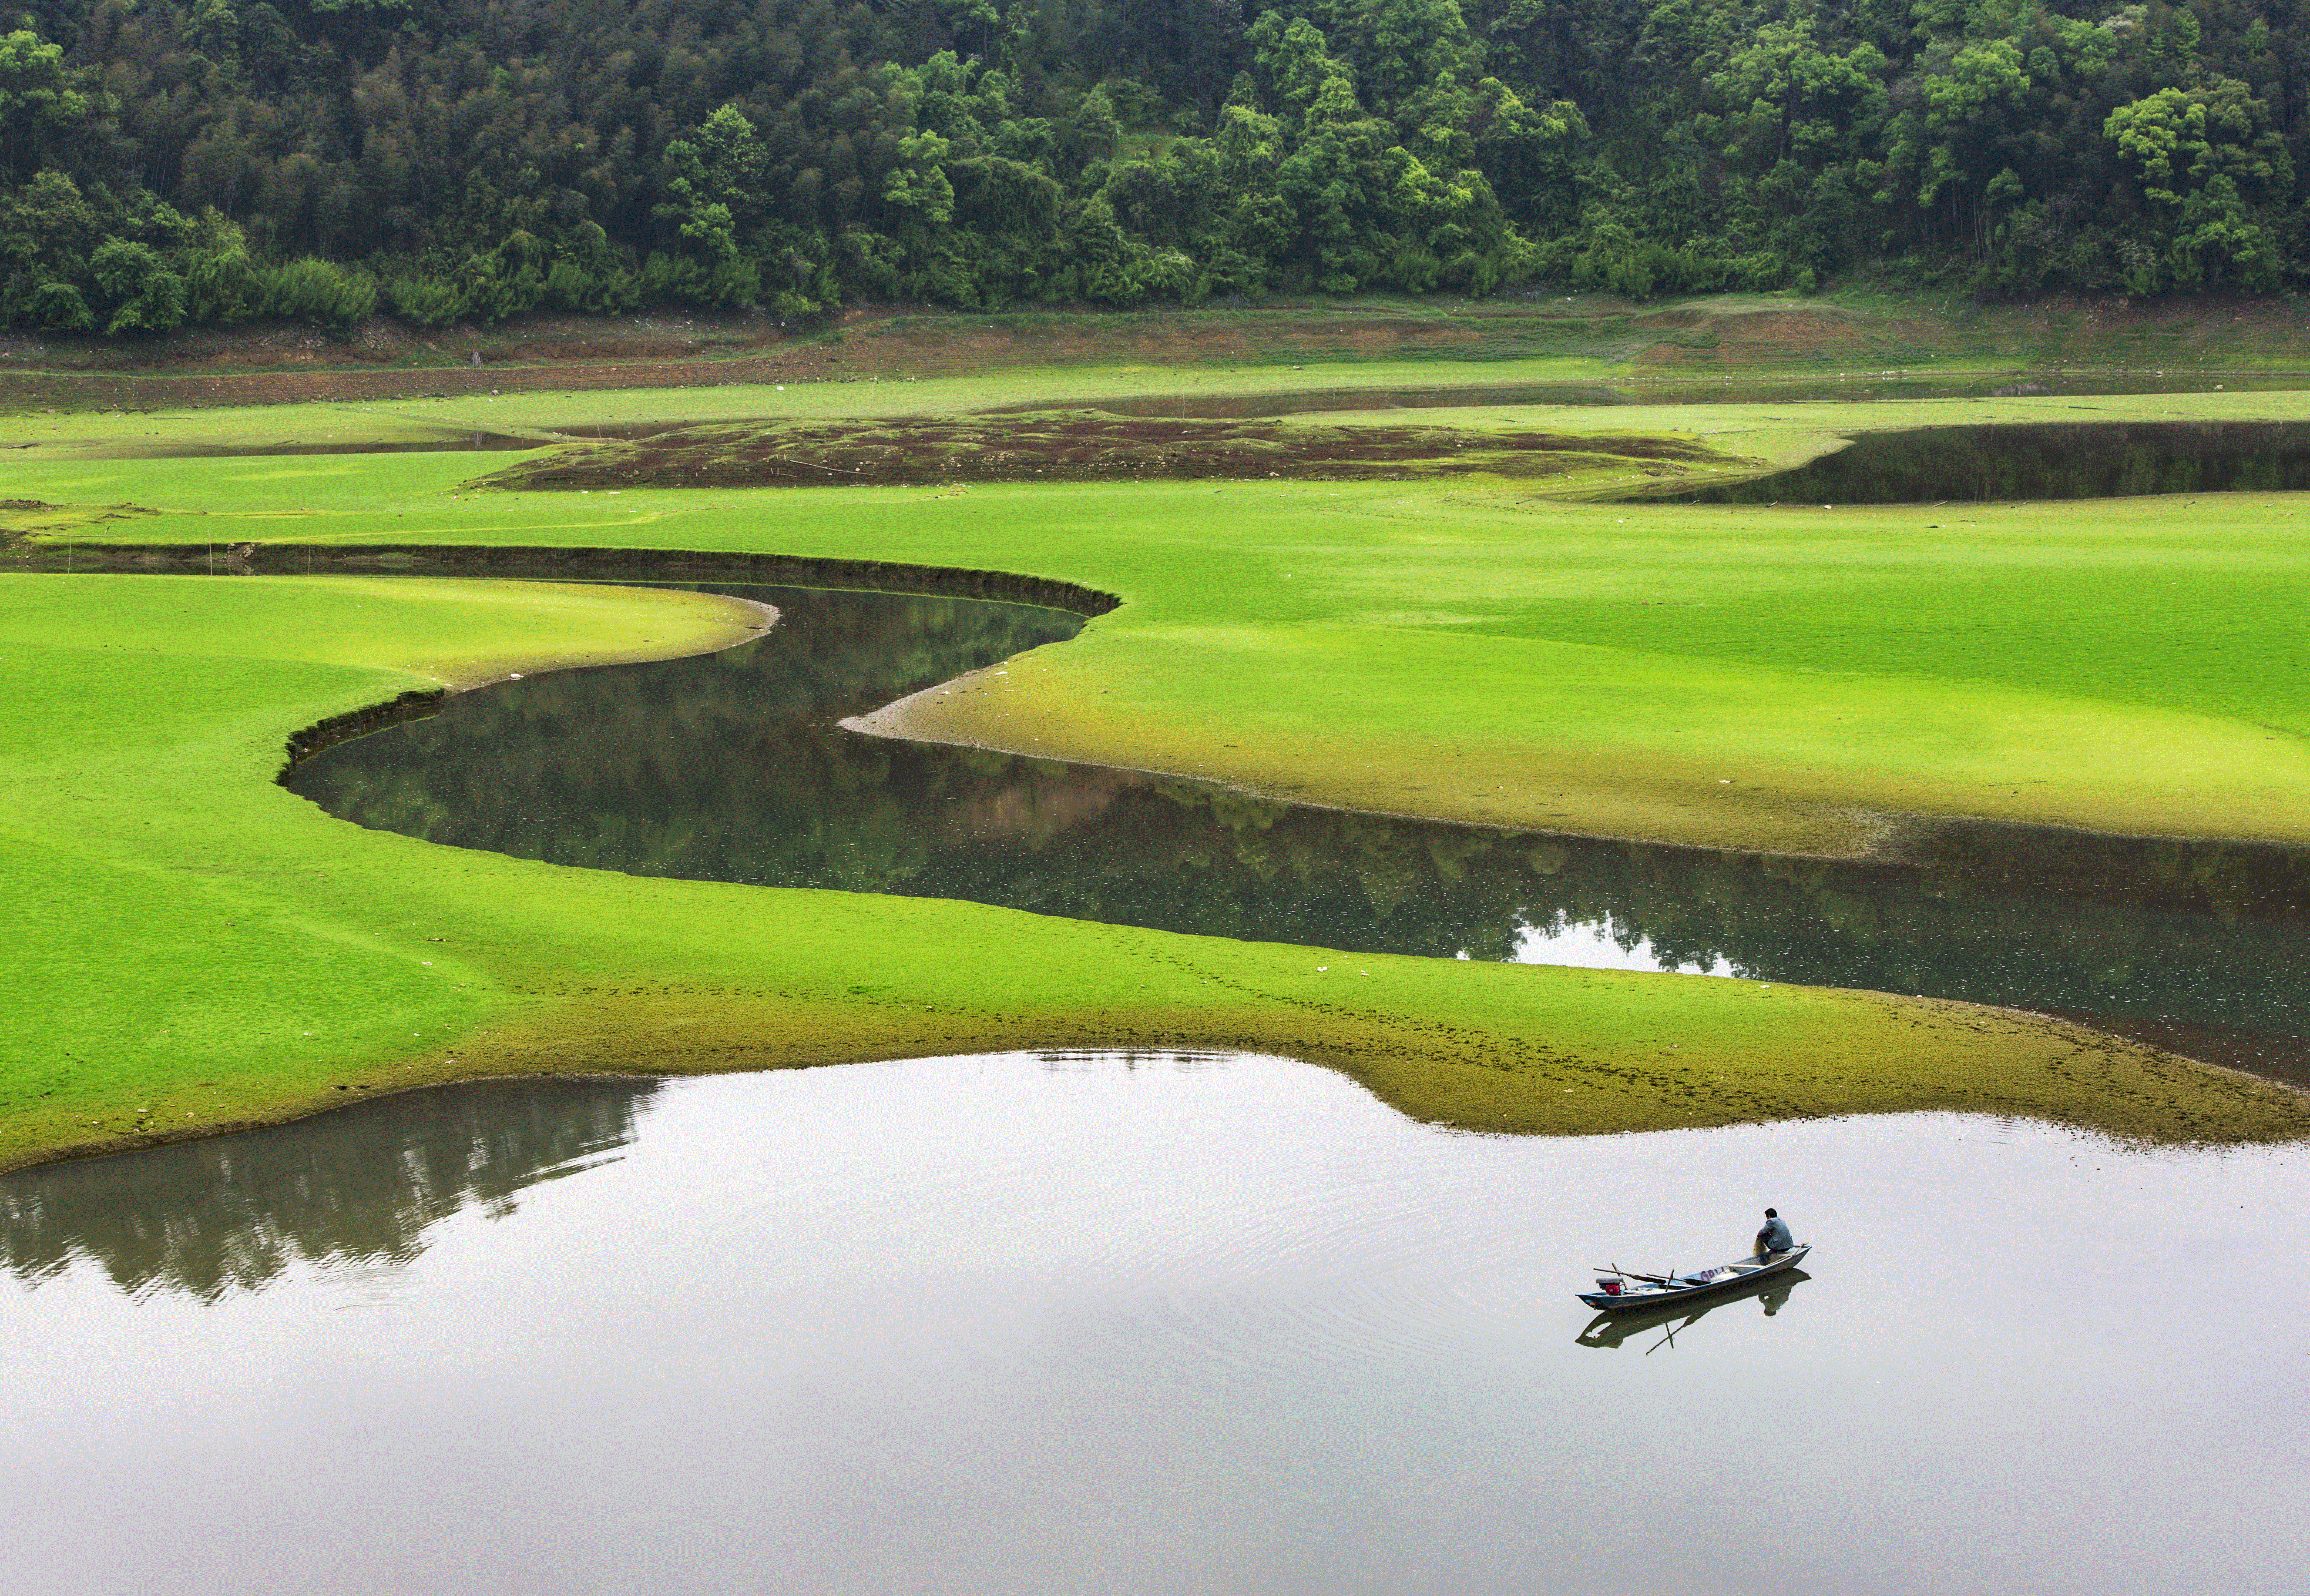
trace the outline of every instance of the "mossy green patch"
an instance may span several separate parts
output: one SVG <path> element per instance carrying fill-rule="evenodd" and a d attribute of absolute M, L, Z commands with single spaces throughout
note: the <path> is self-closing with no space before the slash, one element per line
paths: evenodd
<path fill-rule="evenodd" d="M 2310 1117 L 2297 1094 L 2048 1021 L 1959 1005 L 1707 979 L 1383 958 L 1099 926 L 968 904 L 629 878 L 435 846 L 334 820 L 272 782 L 284 738 L 301 726 L 428 681 L 426 668 L 463 660 L 469 674 L 639 650 L 712 647 L 751 621 L 726 600 L 666 593 L 327 577 L 0 577 L 0 681 L 12 703 L 0 759 L 0 925 L 12 954 L 0 1046 L 0 1166 L 153 1143 L 323 1108 L 382 1091 L 483 1073 L 755 1068 L 1011 1046 L 1245 1046 L 1286 1052 L 1342 1067 L 1409 1114 L 1476 1129 L 1587 1132 L 1925 1107 L 2039 1115 L 2134 1137 L 2261 1139 L 2300 1134 Z"/>
<path fill-rule="evenodd" d="M 647 548 L 883 560 L 1022 572 L 1119 594 L 1125 604 L 1019 671 L 883 724 L 928 736 L 1214 778 L 1280 797 L 1538 828 L 1798 852 L 1850 853 L 1871 846 L 1891 814 L 1973 816 L 2136 833 L 2300 840 L 2310 823 L 2310 690 L 2297 664 L 2310 648 L 2310 499 L 2280 494 L 1919 508 L 1571 504 L 1515 484 L 1068 484 L 972 488 L 476 494 L 459 487 L 460 461 L 407 455 L 283 462 L 170 461 L 0 470 L 0 491 L 97 502 L 131 498 L 171 512 L 120 527 L 121 541 Z"/>

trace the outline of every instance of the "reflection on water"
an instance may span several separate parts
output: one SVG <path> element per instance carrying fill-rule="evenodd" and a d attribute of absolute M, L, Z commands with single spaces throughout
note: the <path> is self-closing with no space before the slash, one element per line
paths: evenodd
<path fill-rule="evenodd" d="M 1903 864 L 1855 864 L 1490 830 L 1266 802 L 1181 780 L 855 736 L 835 723 L 906 692 L 1074 630 L 1075 618 L 1046 610 L 956 599 L 716 585 L 778 605 L 782 623 L 764 640 L 704 658 L 536 677 L 453 698 L 438 716 L 337 747 L 303 768 L 294 786 L 335 815 L 437 842 L 641 874 L 965 898 L 1085 919 L 1367 951 L 1676 969 L 1943 996 L 2237 1031 L 2232 1063 L 2284 1069 L 2310 1033 L 2310 851 L 2237 843 L 2149 841 L 2002 826 L 1952 826 L 1915 837 Z"/>
<path fill-rule="evenodd" d="M 85 1264 L 132 1295 L 163 1290 L 204 1302 L 273 1285 L 292 1269 L 391 1265 L 414 1258 L 429 1231 L 465 1209 L 503 1218 L 524 1189 L 590 1167 L 633 1139 L 638 1114 L 657 1089 L 656 1082 L 622 1080 L 582 1085 L 517 1081 L 396 1096 L 358 1112 L 340 1111 L 291 1127 L 46 1168 L 0 1180 L 0 1269 L 32 1285 Z"/>
<path fill-rule="evenodd" d="M 2310 422 L 2190 421 L 2186 422 L 2070 422 L 1938 428 L 1862 434 L 1843 449 L 1797 468 L 1748 481 L 1666 497 L 1671 502 L 1741 504 L 1837 504 L 2018 501 L 2234 491 L 2274 492 L 2310 490 Z"/>
<path fill-rule="evenodd" d="M 2309 1219 L 2298 1149 L 2138 1155 L 2052 1128 L 1959 1116 L 1910 1116 L 1566 1141 L 1470 1136 L 1412 1123 L 1330 1071 L 1246 1057 L 1002 1055 L 678 1081 L 639 1101 L 595 1083 L 435 1092 L 437 1119 L 392 1099 L 215 1146 L 230 1167 L 281 1171 L 262 1191 L 187 1179 L 183 1149 L 0 1177 L 13 1210 L 53 1216 L 33 1289 L 0 1276 L 0 1357 L 10 1373 L 0 1522 L 20 1589 L 114 1593 L 800 1592 L 818 1596 L 1412 1592 L 1469 1596 L 1618 1588 L 1633 1553 L 1654 1586 L 1798 1592 L 1984 1591 L 2162 1596 L 2195 1586 L 2175 1566 L 2218 1548 L 2225 1584 L 2278 1592 L 2299 1576 L 2301 1314 L 2288 1258 Z M 1602 1358 L 1577 1298 L 1599 1261 L 1658 1267 L 1738 1253 L 1769 1202 L 1817 1249 L 1785 1305 L 1740 1298 L 1653 1327 Z M 120 1237 L 164 1224 L 208 1232 L 210 1254 L 294 1253 L 296 1262 L 246 1292 L 148 1291 L 106 1259 Z M 503 1201 L 506 1189 L 630 1136 L 619 1157 Z M 100 1166 L 109 1184 L 49 1197 Z"/>

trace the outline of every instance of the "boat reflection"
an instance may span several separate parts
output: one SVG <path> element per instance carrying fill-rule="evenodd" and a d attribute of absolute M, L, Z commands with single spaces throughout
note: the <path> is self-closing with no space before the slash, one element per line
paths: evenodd
<path fill-rule="evenodd" d="M 1714 1312 L 1750 1299 L 1760 1302 L 1766 1316 L 1773 1316 L 1787 1303 L 1795 1287 L 1811 1278 L 1800 1269 L 1775 1275 L 1746 1289 L 1715 1293 L 1698 1304 L 1677 1304 L 1634 1313 L 1599 1313 L 1576 1339 L 1584 1347 L 1617 1349 L 1628 1340 L 1658 1329 L 1664 1332 L 1659 1340 L 1646 1349 L 1646 1355 L 1674 1344 L 1675 1336 Z"/>

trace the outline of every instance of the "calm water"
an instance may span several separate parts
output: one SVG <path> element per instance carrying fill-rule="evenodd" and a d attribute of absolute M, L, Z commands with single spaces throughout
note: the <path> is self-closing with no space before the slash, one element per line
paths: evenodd
<path fill-rule="evenodd" d="M 633 873 L 966 898 L 1080 918 L 1368 951 L 1688 970 L 1955 997 L 2188 1028 L 2142 1032 L 2201 1056 L 2310 1077 L 2310 851 L 2224 843 L 2144 842 L 2015 827 L 1949 827 L 1913 838 L 1906 864 L 1859 865 L 1487 830 L 1250 801 L 1185 781 L 856 736 L 835 723 L 917 688 L 1074 632 L 1077 618 L 1052 611 L 958 599 L 717 585 L 778 605 L 783 620 L 762 641 L 698 659 L 548 675 L 456 696 L 440 714 L 337 747 L 302 768 L 295 790 L 348 820 L 439 842 Z"/>
<path fill-rule="evenodd" d="M 499 1084 L 395 1098 L 280 1130 L 0 1178 L 0 1352 L 12 1374 L 0 1505 L 16 1588 L 80 1592 L 1530 1592 L 1638 1585 L 1736 1592 L 2281 1591 L 2300 1576 L 2310 1358 L 2297 1254 L 2309 1217 L 2299 1151 L 2143 1156 L 2036 1127 L 1941 1115 L 1561 1141 L 1456 1136 L 1408 1123 L 1326 1071 L 1249 1058 L 1040 1059 L 1013 1054 L 650 1084 Z M 1611 1328 L 1571 1299 L 1597 1264 L 1695 1266 L 1737 1252 L 1768 1201 L 1815 1247 L 1809 1277 L 1679 1322 Z"/>
<path fill-rule="evenodd" d="M 1839 504 L 2059 499 L 2162 494 L 2310 490 L 2310 422 L 2193 422 L 2050 423 L 1941 428 L 1862 434 L 1845 448 L 1798 468 L 1733 484 L 1667 497 L 1671 502 Z"/>

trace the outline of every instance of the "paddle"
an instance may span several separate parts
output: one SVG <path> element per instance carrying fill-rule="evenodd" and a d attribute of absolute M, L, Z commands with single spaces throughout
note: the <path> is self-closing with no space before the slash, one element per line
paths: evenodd
<path fill-rule="evenodd" d="M 1615 1266 L 1607 1271 L 1599 1271 L 1595 1272 L 1609 1272 L 1617 1276 L 1658 1284 L 1666 1285 L 1672 1282 L 1670 1277 L 1646 1274 L 1625 1271 Z"/>

